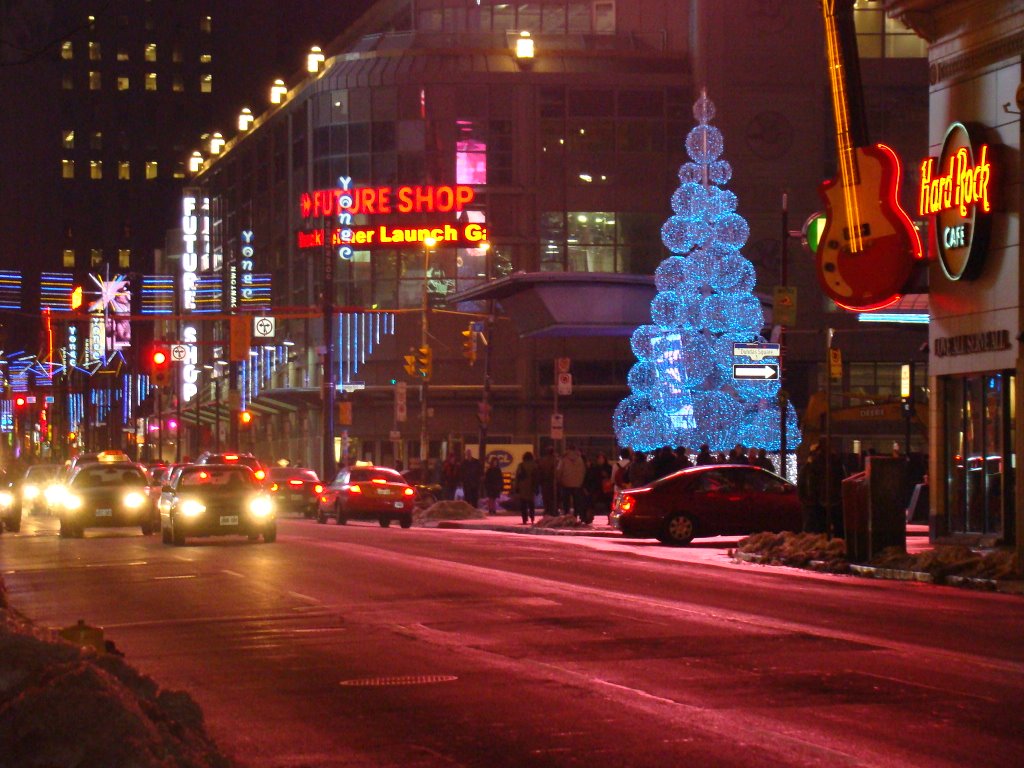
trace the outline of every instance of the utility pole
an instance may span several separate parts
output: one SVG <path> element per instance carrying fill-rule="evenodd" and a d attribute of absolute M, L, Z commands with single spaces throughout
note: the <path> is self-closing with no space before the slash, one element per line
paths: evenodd
<path fill-rule="evenodd" d="M 334 254 L 332 250 L 332 233 L 333 227 L 326 212 L 323 217 L 324 234 L 324 250 L 322 308 L 322 336 L 323 342 L 322 371 L 322 477 L 328 482 L 335 476 L 334 441 L 334 397 L 335 391 L 333 366 L 333 328 L 335 283 L 334 264 Z"/>
<path fill-rule="evenodd" d="M 785 389 L 785 371 L 784 366 L 785 344 L 785 326 L 779 322 L 779 388 L 778 399 L 780 411 L 780 475 L 786 480 L 788 471 L 788 437 L 787 433 L 788 403 L 788 394 Z M 789 235 L 788 212 L 788 191 L 784 190 L 782 194 L 782 229 L 780 275 L 780 284 L 785 289 L 788 284 L 788 251 Z"/>
<path fill-rule="evenodd" d="M 478 417 L 480 425 L 479 434 L 478 456 L 481 461 L 485 460 L 486 455 L 489 424 L 491 412 L 490 395 L 492 379 L 491 374 L 491 345 L 494 322 L 494 299 L 488 299 L 488 311 L 483 338 L 485 347 L 483 372 L 484 377 L 482 394 Z M 485 242 L 480 245 L 485 250 L 485 275 L 488 282 L 493 279 L 493 274 L 490 244 Z"/>
<path fill-rule="evenodd" d="M 421 309 L 421 332 L 420 349 L 418 355 L 427 354 L 422 351 L 429 349 L 429 305 L 428 282 L 431 250 L 436 246 L 436 240 L 428 236 L 424 241 L 424 272 L 422 286 Z M 421 382 L 420 458 L 421 466 L 421 472 L 425 472 L 427 464 L 429 450 L 428 437 L 428 403 L 429 374 L 424 375 Z"/>

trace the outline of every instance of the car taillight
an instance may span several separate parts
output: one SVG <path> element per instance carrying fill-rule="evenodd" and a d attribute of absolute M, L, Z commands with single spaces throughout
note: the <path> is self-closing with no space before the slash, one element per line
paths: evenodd
<path fill-rule="evenodd" d="M 271 492 L 275 492 L 279 490 L 279 485 L 275 482 L 270 486 L 270 490 Z"/>
<path fill-rule="evenodd" d="M 630 511 L 635 505 L 635 499 L 630 496 L 623 496 L 623 497 L 620 503 L 620 510 L 624 512 Z"/>
<path fill-rule="evenodd" d="M 256 479 L 261 481 L 265 479 L 266 475 L 265 471 L 261 469 L 255 471 L 255 475 Z"/>
<path fill-rule="evenodd" d="M 358 485 L 352 485 L 348 487 L 349 493 L 354 494 L 361 494 L 363 489 Z"/>
<path fill-rule="evenodd" d="M 403 494 L 406 496 L 413 496 L 415 495 L 415 491 L 412 487 L 407 487 L 403 490 Z"/>
<path fill-rule="evenodd" d="M 290 479 L 288 482 L 289 485 L 294 486 L 301 486 L 303 481 L 302 480 L 294 479 Z"/>
<path fill-rule="evenodd" d="M 321 484 L 317 484 L 314 486 L 314 490 L 315 494 L 321 494 L 323 490 L 323 486 Z"/>
<path fill-rule="evenodd" d="M 374 478 L 370 481 L 374 484 L 381 485 L 385 485 L 387 481 L 385 479 L 379 478 Z"/>

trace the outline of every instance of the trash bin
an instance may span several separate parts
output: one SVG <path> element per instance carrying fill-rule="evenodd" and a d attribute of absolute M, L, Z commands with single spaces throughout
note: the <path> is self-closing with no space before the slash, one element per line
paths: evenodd
<path fill-rule="evenodd" d="M 894 547 L 906 550 L 906 509 L 904 501 L 907 478 L 907 463 L 900 457 L 867 457 L 865 471 L 844 479 L 842 486 L 844 523 L 848 559 L 852 562 L 868 562 L 885 548 Z"/>

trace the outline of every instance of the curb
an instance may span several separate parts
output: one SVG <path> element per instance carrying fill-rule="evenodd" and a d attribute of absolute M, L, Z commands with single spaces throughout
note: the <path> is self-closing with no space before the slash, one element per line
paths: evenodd
<path fill-rule="evenodd" d="M 911 581 L 931 584 L 936 583 L 933 575 L 926 572 L 911 571 L 862 565 L 850 564 L 850 570 L 853 574 L 879 579 L 906 581 Z"/>
<path fill-rule="evenodd" d="M 617 538 L 622 537 L 618 531 L 608 531 L 582 527 L 578 528 L 554 528 L 550 527 L 478 523 L 458 521 L 443 521 L 438 521 L 436 527 L 446 529 L 485 530 L 530 535 L 585 536 L 594 537 Z"/>

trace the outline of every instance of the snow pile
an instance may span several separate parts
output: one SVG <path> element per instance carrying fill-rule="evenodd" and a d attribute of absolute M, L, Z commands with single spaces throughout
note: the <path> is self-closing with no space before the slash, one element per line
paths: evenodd
<path fill-rule="evenodd" d="M 188 693 L 163 690 L 151 679 L 137 672 L 119 657 L 78 648 L 20 620 L 8 610 L 0 580 L 0 745 L 0 768 L 101 766 L 112 768 L 229 768 L 236 764 L 221 753 L 205 731 L 202 712 Z"/>
<path fill-rule="evenodd" d="M 536 527 L 541 528 L 580 528 L 587 527 L 587 524 L 582 523 L 574 516 L 570 514 L 556 516 L 549 516 L 545 515 L 536 522 Z"/>
<path fill-rule="evenodd" d="M 441 500 L 424 509 L 417 509 L 415 515 L 418 522 L 423 523 L 429 521 L 478 519 L 486 517 L 485 512 L 462 500 Z"/>
<path fill-rule="evenodd" d="M 897 548 L 884 549 L 870 565 L 892 569 L 930 573 L 938 583 L 951 576 L 996 580 L 1021 580 L 1021 571 L 1015 553 L 1005 550 L 999 550 L 983 553 L 975 551 L 965 546 L 940 546 L 930 550 L 910 555 Z"/>
<path fill-rule="evenodd" d="M 730 556 L 735 557 L 740 553 L 760 563 L 808 568 L 834 573 L 849 573 L 849 564 L 846 559 L 846 545 L 842 539 L 828 539 L 825 534 L 781 532 L 783 533 L 760 533 L 745 538 L 738 542 L 736 550 L 730 550 Z"/>

